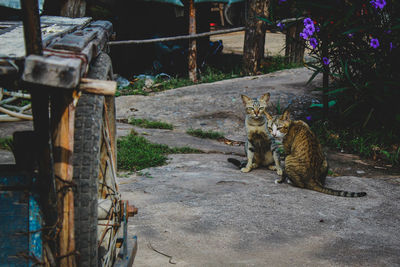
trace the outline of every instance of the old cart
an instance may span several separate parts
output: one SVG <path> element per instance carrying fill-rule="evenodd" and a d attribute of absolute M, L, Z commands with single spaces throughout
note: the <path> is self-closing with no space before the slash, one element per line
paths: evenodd
<path fill-rule="evenodd" d="M 136 238 L 127 238 L 127 221 L 137 210 L 121 199 L 116 182 L 116 137 L 114 96 L 116 85 L 112 80 L 111 60 L 107 54 L 107 42 L 112 32 L 112 24 L 107 21 L 93 21 L 89 18 L 39 17 L 37 1 L 21 1 L 24 21 L 0 21 L 0 89 L 3 94 L 21 89 L 31 94 L 34 131 L 14 132 L 13 149 L 16 165 L 0 165 L 0 266 L 31 266 L 35 265 L 58 266 L 96 266 L 131 265 L 136 252 Z"/>

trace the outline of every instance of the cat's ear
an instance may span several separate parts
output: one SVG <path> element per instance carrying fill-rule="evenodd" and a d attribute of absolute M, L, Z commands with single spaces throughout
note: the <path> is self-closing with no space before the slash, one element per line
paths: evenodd
<path fill-rule="evenodd" d="M 242 100 L 245 105 L 249 103 L 251 101 L 251 97 L 250 99 L 249 97 L 245 95 L 241 95 Z"/>
<path fill-rule="evenodd" d="M 283 120 L 290 120 L 290 114 L 289 110 L 285 110 L 280 119 Z"/>
<path fill-rule="evenodd" d="M 264 113 L 265 113 L 267 120 L 272 121 L 273 119 L 273 118 L 270 114 L 265 111 Z"/>
<path fill-rule="evenodd" d="M 260 97 L 260 100 L 266 103 L 268 103 L 268 102 L 270 98 L 270 93 L 267 93 L 263 95 Z"/>

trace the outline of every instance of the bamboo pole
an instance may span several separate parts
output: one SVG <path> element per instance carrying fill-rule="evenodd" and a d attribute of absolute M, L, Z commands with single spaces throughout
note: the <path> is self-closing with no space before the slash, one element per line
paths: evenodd
<path fill-rule="evenodd" d="M 195 34 L 186 35 L 170 37 L 156 38 L 152 39 L 136 40 L 131 40 L 113 41 L 109 41 L 107 44 L 111 46 L 119 45 L 140 44 L 152 43 L 159 42 L 163 42 L 181 40 L 192 39 L 196 39 L 209 36 L 223 34 L 242 31 L 245 30 L 245 27 L 239 27 L 230 29 L 223 30 L 219 30 L 210 32 L 206 32 Z"/>

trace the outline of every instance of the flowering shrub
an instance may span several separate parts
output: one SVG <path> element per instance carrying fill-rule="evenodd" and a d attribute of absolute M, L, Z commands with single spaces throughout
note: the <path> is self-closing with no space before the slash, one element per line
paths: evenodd
<path fill-rule="evenodd" d="M 368 127 L 372 128 L 381 127 L 395 131 L 400 132 L 400 9 L 400 1 L 394 0 L 321 0 L 317 1 L 305 0 L 288 0 L 286 1 L 273 1 L 271 5 L 270 20 L 279 22 L 282 18 L 291 18 L 296 17 L 302 20 L 304 27 L 300 35 L 311 51 L 311 55 L 315 60 L 305 65 L 315 70 L 312 80 L 318 73 L 327 72 L 330 78 L 330 88 L 323 88 L 330 98 L 337 100 L 337 109 L 346 121 L 360 128 Z"/>

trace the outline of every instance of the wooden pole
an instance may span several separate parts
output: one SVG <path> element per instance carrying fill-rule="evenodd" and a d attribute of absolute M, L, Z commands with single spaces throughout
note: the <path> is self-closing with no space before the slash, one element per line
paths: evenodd
<path fill-rule="evenodd" d="M 77 95 L 76 91 L 66 90 L 60 90 L 53 94 L 51 98 L 52 128 L 53 151 L 54 157 L 54 173 L 56 177 L 56 183 L 58 203 L 58 211 L 62 218 L 61 230 L 59 236 L 59 266 L 76 266 L 75 259 L 74 219 L 74 204 L 72 183 L 73 173 L 73 161 L 74 131 L 75 109 L 73 95 Z"/>
<path fill-rule="evenodd" d="M 46 226 L 54 226 L 57 221 L 57 200 L 55 190 L 52 153 L 52 146 L 50 136 L 49 111 L 49 95 L 47 91 L 36 87 L 30 86 L 29 90 L 31 95 L 33 122 L 36 140 L 31 141 L 36 142 L 37 158 L 39 175 L 38 179 L 39 181 L 41 205 Z M 23 17 L 23 21 L 25 42 L 26 56 L 31 55 L 43 55 L 40 20 L 37 0 L 20 0 Z M 55 243 L 49 240 L 48 244 L 51 248 L 53 253 L 55 253 Z M 54 229 L 45 231 L 46 235 Z"/>
<path fill-rule="evenodd" d="M 76 17 L 81 17 L 85 16 L 86 10 L 86 1 L 84 0 L 60 0 L 61 5 L 60 8 L 60 15 L 62 16 L 75 18 Z"/>
<path fill-rule="evenodd" d="M 189 79 L 193 82 L 197 82 L 197 54 L 196 39 L 193 39 L 189 41 L 188 63 L 188 67 Z M 196 34 L 196 11 L 194 5 L 194 0 L 189 0 L 189 35 L 193 35 Z"/>
<path fill-rule="evenodd" d="M 287 29 L 286 34 L 285 58 L 285 59 L 287 63 L 303 63 L 305 47 L 305 43 L 303 39 L 299 35 L 301 32 L 303 28 L 303 24 L 301 20 L 298 20 Z"/>
<path fill-rule="evenodd" d="M 243 58 L 243 70 L 245 74 L 249 75 L 253 75 L 257 74 L 262 58 L 263 60 L 264 55 L 265 35 L 267 26 L 265 22 L 257 18 L 260 17 L 268 17 L 268 12 L 269 0 L 246 0 L 246 3 L 248 6 L 245 35 L 244 43 Z"/>
<path fill-rule="evenodd" d="M 119 45 L 140 44 L 152 43 L 159 42 L 163 42 L 180 40 L 191 39 L 195 39 L 216 35 L 234 32 L 237 32 L 245 30 L 245 27 L 238 27 L 236 28 L 227 29 L 223 30 L 219 30 L 210 32 L 206 32 L 195 34 L 179 36 L 167 37 L 150 39 L 138 40 L 132 40 L 110 41 L 106 43 L 111 46 Z"/>

